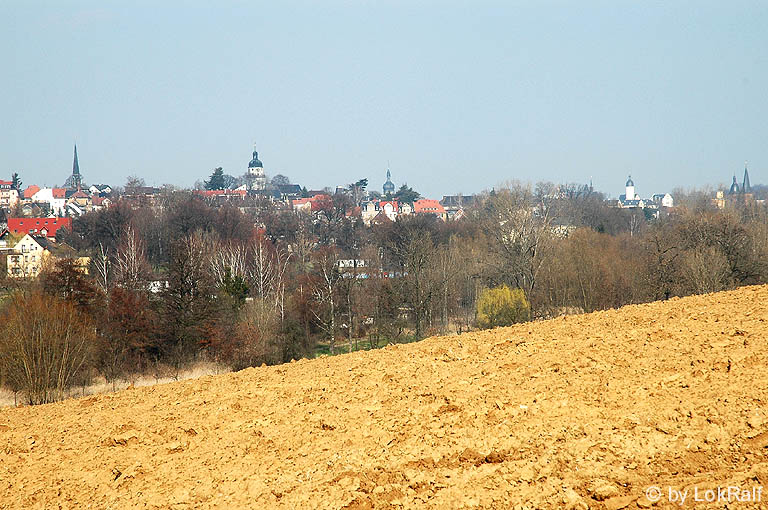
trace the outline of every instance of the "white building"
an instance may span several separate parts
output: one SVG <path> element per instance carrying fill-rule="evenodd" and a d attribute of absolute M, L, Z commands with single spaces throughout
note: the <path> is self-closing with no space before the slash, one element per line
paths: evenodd
<path fill-rule="evenodd" d="M 64 216 L 66 211 L 66 190 L 63 188 L 42 188 L 32 195 L 31 200 L 37 203 L 49 203 L 51 214 L 57 216 Z"/>
<path fill-rule="evenodd" d="M 636 192 L 634 183 L 630 175 L 625 185 L 625 194 L 619 195 L 618 206 L 620 208 L 642 208 L 646 205 L 644 202 Z"/>
<path fill-rule="evenodd" d="M 258 153 L 254 148 L 253 157 L 249 164 L 245 177 L 249 189 L 258 191 L 266 189 L 266 175 L 262 164 L 258 157 Z"/>
<path fill-rule="evenodd" d="M 663 194 L 654 194 L 652 198 L 653 202 L 661 207 L 670 208 L 674 207 L 674 201 L 672 196 L 668 192 Z"/>

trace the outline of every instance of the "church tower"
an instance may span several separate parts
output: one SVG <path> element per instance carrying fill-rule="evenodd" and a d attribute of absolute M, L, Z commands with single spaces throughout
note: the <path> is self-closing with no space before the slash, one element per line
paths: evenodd
<path fill-rule="evenodd" d="M 254 145 L 253 157 L 248 166 L 246 174 L 246 178 L 248 189 L 260 191 L 266 189 L 266 176 L 261 162 L 258 158 L 258 154 Z"/>
<path fill-rule="evenodd" d="M 729 190 L 729 195 L 735 195 L 740 193 L 741 191 L 737 182 L 737 178 L 735 174 L 734 173 L 732 184 Z"/>
<path fill-rule="evenodd" d="M 744 176 L 743 179 L 742 187 L 741 191 L 746 194 L 751 192 L 751 187 L 747 166 L 747 162 L 745 162 Z"/>
<path fill-rule="evenodd" d="M 635 187 L 630 175 L 626 183 L 625 188 L 625 200 L 636 200 Z"/>
<path fill-rule="evenodd" d="M 391 174 L 389 169 L 387 169 L 387 173 L 386 174 L 387 178 L 386 181 L 383 186 L 383 193 L 385 196 L 394 194 L 395 190 L 395 186 L 393 182 L 392 184 L 391 178 Z"/>
<path fill-rule="evenodd" d="M 64 187 L 70 189 L 81 189 L 82 185 L 84 184 L 80 173 L 78 157 L 76 143 L 74 149 L 73 168 L 71 176 L 69 176 L 65 182 Z"/>

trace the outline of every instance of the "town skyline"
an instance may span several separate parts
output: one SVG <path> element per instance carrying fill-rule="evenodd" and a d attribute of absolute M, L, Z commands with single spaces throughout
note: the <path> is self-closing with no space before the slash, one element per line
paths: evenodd
<path fill-rule="evenodd" d="M 214 7 L 203 3 L 119 6 L 85 1 L 60 4 L 33 3 L 0 5 L 0 51 L 10 78 L 0 101 L 6 121 L 0 127 L 0 170 L 21 173 L 28 182 L 46 182 L 66 171 L 72 145 L 77 140 L 84 168 L 116 184 L 134 173 L 157 185 L 167 182 L 187 186 L 219 165 L 234 176 L 244 171 L 252 143 L 256 140 L 268 172 L 284 174 L 309 186 L 334 185 L 365 176 L 380 187 L 388 160 L 393 177 L 428 195 L 478 192 L 508 179 L 588 182 L 616 196 L 627 174 L 638 177 L 638 189 L 659 190 L 694 187 L 701 182 L 726 185 L 746 158 L 757 181 L 768 162 L 768 149 L 762 141 L 768 101 L 764 92 L 768 83 L 768 5 L 750 2 L 617 6 L 600 2 L 503 5 L 487 1 L 466 6 L 458 2 L 413 4 L 394 2 L 357 6 L 342 2 Z"/>
<path fill-rule="evenodd" d="M 479 189 L 463 190 L 439 193 L 432 195 L 421 193 L 425 197 L 438 197 L 456 195 L 463 195 L 467 196 L 490 191 L 498 187 L 502 187 L 509 182 L 517 181 L 534 185 L 538 182 L 552 182 L 557 185 L 588 185 L 596 191 L 604 194 L 607 199 L 612 200 L 621 197 L 620 191 L 625 189 L 621 184 L 627 177 L 631 179 L 633 174 L 629 172 L 624 178 L 617 176 L 616 182 L 611 183 L 608 189 L 601 187 L 595 183 L 591 177 L 584 182 L 573 179 L 561 182 L 548 181 L 545 176 L 535 180 L 525 180 L 512 177 Z M 135 177 L 144 180 L 147 185 L 158 187 L 170 185 L 180 189 L 195 189 L 196 186 L 200 186 L 214 168 L 222 168 L 226 174 L 236 177 L 245 177 L 249 169 L 247 164 L 242 172 L 229 172 L 225 167 L 216 167 L 209 169 L 209 173 L 199 175 L 192 184 L 164 181 L 142 175 L 138 172 L 127 174 L 121 182 L 110 182 L 99 177 L 91 180 L 88 184 L 106 184 L 114 188 L 123 186 L 128 178 Z M 375 191 L 379 193 L 391 173 L 391 168 L 387 166 L 383 173 L 387 176 L 377 185 L 378 177 L 370 175 L 350 176 L 350 182 L 328 183 L 321 183 L 309 185 L 292 178 L 290 172 L 277 172 L 264 168 L 267 181 L 278 174 L 290 178 L 292 183 L 299 184 L 311 190 L 334 190 L 339 187 L 347 186 L 361 179 L 367 179 L 369 183 L 367 187 L 368 191 Z M 730 180 L 724 180 L 717 182 L 703 182 L 694 187 L 677 187 L 669 189 L 646 189 L 642 186 L 643 182 L 643 173 L 634 174 L 640 177 L 639 194 L 646 198 L 659 193 L 672 193 L 676 190 L 681 189 L 687 192 L 728 190 L 731 184 Z M 64 181 L 57 180 L 52 183 L 45 182 L 28 182 L 45 188 L 69 187 Z M 403 180 L 398 180 L 396 175 L 392 179 L 398 189 L 401 185 L 407 185 L 422 193 L 419 189 L 409 183 L 406 176 Z M 75 142 L 73 168 L 77 165 L 79 173 L 79 157 L 77 153 L 77 145 Z M 741 183 L 741 174 L 737 171 L 733 171 L 732 176 Z M 748 161 L 744 161 L 742 172 L 748 169 Z M 754 184 L 759 186 L 763 183 L 757 179 Z M 617 193 L 613 194 L 613 188 L 620 188 Z M 254 144 L 254 155 L 258 146 Z M 19 173 L 25 183 L 23 174 Z"/>

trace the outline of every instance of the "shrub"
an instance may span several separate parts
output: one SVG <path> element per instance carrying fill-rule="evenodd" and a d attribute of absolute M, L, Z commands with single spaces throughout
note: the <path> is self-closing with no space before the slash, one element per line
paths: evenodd
<path fill-rule="evenodd" d="M 22 391 L 30 404 L 42 404 L 63 398 L 65 390 L 79 382 L 78 376 L 87 367 L 95 340 L 94 330 L 73 305 L 55 297 L 39 293 L 24 294 L 19 292 L 10 299 L 1 316 L 2 332 L 0 339 L 0 371 L 4 374 L 5 384 L 15 391 Z"/>
<path fill-rule="evenodd" d="M 477 302 L 477 320 L 479 328 L 490 328 L 509 325 L 528 320 L 530 315 L 530 305 L 522 289 L 512 289 L 505 284 L 491 289 L 486 289 L 481 292 Z"/>

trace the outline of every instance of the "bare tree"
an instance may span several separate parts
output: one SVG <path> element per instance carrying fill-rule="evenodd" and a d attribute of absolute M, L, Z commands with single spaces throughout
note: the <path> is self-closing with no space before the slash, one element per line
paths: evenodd
<path fill-rule="evenodd" d="M 329 349 L 331 354 L 335 353 L 336 332 L 338 327 L 337 314 L 337 301 L 338 297 L 337 284 L 340 278 L 337 262 L 338 258 L 336 251 L 331 248 L 326 248 L 319 251 L 314 260 L 315 273 L 312 285 L 312 293 L 317 306 L 313 308 L 313 313 L 319 326 L 327 336 L 329 341 Z"/>
<path fill-rule="evenodd" d="M 93 262 L 96 269 L 96 279 L 97 285 L 101 291 L 105 296 L 109 295 L 110 286 L 109 286 L 111 262 L 109 255 L 101 242 L 100 242 L 95 256 Z"/>
<path fill-rule="evenodd" d="M 19 293 L 13 296 L 2 314 L 3 334 L 0 343 L 0 366 L 11 387 L 22 390 L 30 404 L 48 403 L 63 398 L 65 391 L 74 384 L 78 375 L 89 363 L 95 336 L 93 329 L 85 317 L 78 312 L 75 307 L 54 297 L 38 293 L 24 294 Z"/>
<path fill-rule="evenodd" d="M 210 266 L 216 285 L 221 286 L 227 278 L 231 278 L 238 277 L 244 280 L 248 278 L 248 251 L 247 247 L 240 243 L 230 242 L 222 246 L 218 242 L 214 242 L 209 245 Z"/>
<path fill-rule="evenodd" d="M 149 268 L 147 263 L 144 245 L 138 234 L 130 224 L 126 226 L 119 245 L 116 256 L 116 279 L 123 286 L 134 290 L 140 288 L 146 280 L 149 272 Z"/>
<path fill-rule="evenodd" d="M 536 278 L 545 261 L 543 246 L 552 238 L 552 223 L 556 213 L 556 204 L 547 188 L 540 186 L 537 197 L 533 195 L 529 186 L 518 183 L 512 183 L 507 187 L 497 191 L 487 197 L 483 206 L 476 213 L 484 230 L 494 242 L 497 252 L 495 260 L 499 265 L 498 269 L 503 279 L 524 290 L 529 300 L 536 283 Z"/>
<path fill-rule="evenodd" d="M 727 257 L 716 247 L 704 246 L 684 252 L 682 259 L 682 275 L 689 290 L 695 293 L 703 293 L 716 292 L 730 287 L 731 269 Z"/>

